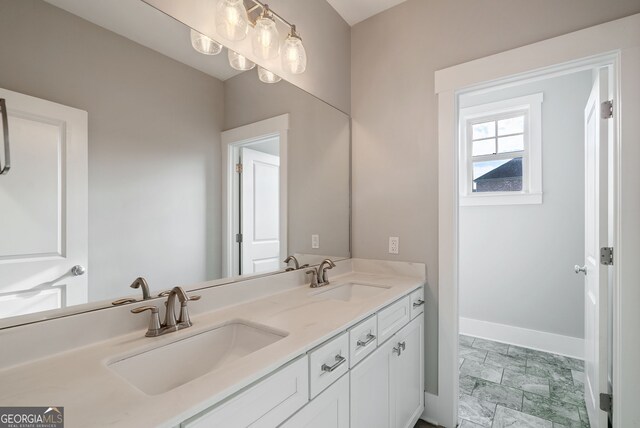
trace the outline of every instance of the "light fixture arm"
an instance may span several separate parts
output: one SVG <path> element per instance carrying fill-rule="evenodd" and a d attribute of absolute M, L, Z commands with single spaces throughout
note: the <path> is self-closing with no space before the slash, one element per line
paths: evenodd
<path fill-rule="evenodd" d="M 291 28 L 295 29 L 295 25 L 292 24 L 281 16 L 269 8 L 268 4 L 263 3 L 259 0 L 250 0 L 256 5 L 248 10 L 248 14 L 249 13 L 255 10 L 259 7 L 263 9 L 263 15 L 266 12 L 272 16 L 276 18 L 287 26 Z"/>

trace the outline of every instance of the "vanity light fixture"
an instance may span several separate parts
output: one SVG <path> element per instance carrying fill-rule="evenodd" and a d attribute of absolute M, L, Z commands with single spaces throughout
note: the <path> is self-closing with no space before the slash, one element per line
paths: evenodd
<path fill-rule="evenodd" d="M 280 81 L 281 77 L 270 71 L 262 67 L 258 66 L 258 75 L 260 80 L 264 83 L 276 83 Z"/>
<path fill-rule="evenodd" d="M 228 58 L 230 66 L 235 69 L 241 71 L 245 71 L 250 70 L 254 68 L 256 64 L 245 57 L 230 49 L 228 49 Z"/>
<path fill-rule="evenodd" d="M 282 67 L 287 71 L 293 74 L 301 74 L 306 70 L 307 60 L 306 51 L 302 43 L 301 37 L 297 34 L 295 25 L 291 25 L 289 34 L 284 42 L 282 50 Z"/>
<path fill-rule="evenodd" d="M 248 31 L 249 19 L 243 0 L 218 0 L 216 7 L 216 28 L 219 34 L 230 41 L 239 41 L 245 39 Z"/>
<path fill-rule="evenodd" d="M 220 53 L 222 49 L 222 45 L 214 40 L 192 29 L 191 29 L 190 33 L 191 43 L 193 48 L 200 53 L 207 55 L 216 55 Z"/>
<path fill-rule="evenodd" d="M 253 53 L 258 57 L 265 60 L 273 59 L 277 57 L 280 51 L 280 46 L 279 33 L 274 19 L 269 9 L 268 5 L 264 4 L 261 15 L 256 19 L 254 32 L 252 38 Z"/>

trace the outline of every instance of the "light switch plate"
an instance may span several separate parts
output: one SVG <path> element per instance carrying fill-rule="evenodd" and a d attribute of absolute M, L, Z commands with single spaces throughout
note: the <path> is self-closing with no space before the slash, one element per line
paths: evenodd
<path fill-rule="evenodd" d="M 319 235 L 315 234 L 313 234 L 311 238 L 312 246 L 313 249 L 317 249 L 320 248 Z"/>

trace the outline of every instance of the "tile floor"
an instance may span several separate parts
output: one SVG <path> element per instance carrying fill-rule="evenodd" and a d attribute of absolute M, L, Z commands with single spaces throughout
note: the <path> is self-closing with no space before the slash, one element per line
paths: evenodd
<path fill-rule="evenodd" d="M 540 428 L 589 427 L 583 395 L 584 369 L 583 361 L 567 357 L 467 336 L 459 335 L 459 369 L 460 389 L 459 410 L 459 428 L 476 428 L 480 427 L 493 428 Z"/>

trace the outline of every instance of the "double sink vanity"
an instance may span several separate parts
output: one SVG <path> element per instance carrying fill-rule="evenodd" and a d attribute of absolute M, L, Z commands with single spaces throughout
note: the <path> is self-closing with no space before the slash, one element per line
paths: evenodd
<path fill-rule="evenodd" d="M 131 314 L 131 306 L 77 315 L 76 323 L 90 323 L 83 328 L 87 335 L 91 334 L 91 325 L 96 325 L 96 342 L 59 347 L 56 354 L 43 353 L 42 357 L 0 369 L 0 401 L 6 405 L 55 405 L 64 406 L 67 426 L 266 427 L 412 427 L 424 410 L 424 325 L 424 265 L 350 259 L 339 262 L 328 285 L 311 289 L 300 271 L 197 290 L 202 299 L 189 302 L 192 326 L 156 337 L 145 337 L 147 316 Z M 56 332 L 55 323 L 71 322 L 64 318 L 18 327 L 32 330 L 34 340 Z M 124 318 L 136 327 L 112 335 L 100 324 L 105 316 Z M 114 331 L 125 325 L 114 320 Z M 11 345 L 11 335 L 5 343 Z"/>

